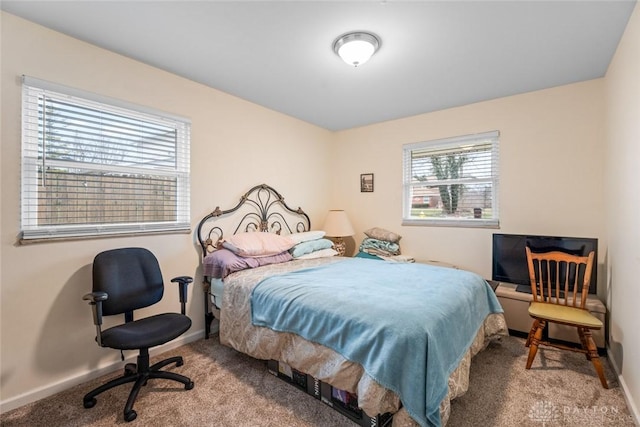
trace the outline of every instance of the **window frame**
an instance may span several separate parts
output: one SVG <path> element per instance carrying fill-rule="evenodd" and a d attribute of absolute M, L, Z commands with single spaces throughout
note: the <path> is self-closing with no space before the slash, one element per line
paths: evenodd
<path fill-rule="evenodd" d="M 65 239 L 108 237 L 112 236 L 163 233 L 190 233 L 190 153 L 191 123 L 189 119 L 150 108 L 27 76 L 22 76 L 21 205 L 20 243 Z M 76 159 L 57 159 L 53 156 L 49 157 L 43 150 L 46 145 L 44 127 L 50 125 L 42 105 L 42 97 L 76 105 L 80 109 L 94 107 L 109 114 L 117 114 L 138 124 L 155 123 L 176 133 L 170 141 L 169 167 L 165 160 L 157 162 L 162 164 L 149 166 L 146 157 L 124 167 L 116 163 L 83 161 Z M 134 198 L 141 198 L 144 184 L 138 181 L 155 177 L 165 177 L 175 187 L 171 187 L 172 199 L 168 202 L 170 219 L 135 221 L 125 217 L 123 221 L 94 221 L 86 223 L 75 223 L 51 224 L 54 213 L 48 211 L 45 220 L 50 224 L 43 224 L 39 217 L 39 195 L 43 166 L 65 168 L 71 177 L 81 175 L 92 170 L 102 173 L 105 178 L 110 174 L 126 173 L 133 177 Z M 125 147 L 154 147 L 144 143 L 141 134 L 133 134 L 130 140 L 125 140 Z M 95 144 L 99 153 L 107 153 L 113 143 L 106 136 Z M 88 126 L 90 116 L 81 116 L 83 129 Z M 108 208 L 103 206 L 95 212 L 106 213 Z M 78 144 L 76 150 L 86 146 L 84 141 Z M 69 190 L 68 195 L 79 194 Z"/>
<path fill-rule="evenodd" d="M 482 133 L 411 143 L 403 145 L 403 190 L 402 197 L 403 209 L 402 226 L 435 226 L 481 228 L 499 228 L 499 131 L 491 131 Z M 492 218 L 457 218 L 450 216 L 439 218 L 417 218 L 411 216 L 412 202 L 412 188 L 425 185 L 412 182 L 412 154 L 417 151 L 427 151 L 435 154 L 444 150 L 463 151 L 467 147 L 474 145 L 486 144 L 488 139 L 491 144 L 491 176 L 483 181 L 491 181 L 492 191 L 491 203 L 492 207 Z M 433 182 L 446 182 L 450 183 L 459 181 L 446 180 Z"/>

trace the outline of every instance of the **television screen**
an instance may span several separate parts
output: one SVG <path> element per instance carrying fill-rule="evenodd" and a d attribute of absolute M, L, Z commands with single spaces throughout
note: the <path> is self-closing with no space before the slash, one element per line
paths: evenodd
<path fill-rule="evenodd" d="M 597 251 L 598 241 L 594 238 L 563 237 L 507 234 L 495 233 L 493 237 L 493 253 L 492 280 L 518 285 L 517 290 L 521 292 L 531 292 L 526 256 L 525 247 L 529 246 L 533 252 L 546 252 L 556 250 L 586 257 L 591 251 L 595 251 L 595 260 L 592 271 L 589 293 L 597 294 Z"/>

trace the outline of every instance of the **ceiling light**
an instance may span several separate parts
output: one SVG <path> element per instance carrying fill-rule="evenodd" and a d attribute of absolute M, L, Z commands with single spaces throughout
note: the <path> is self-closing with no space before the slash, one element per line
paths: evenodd
<path fill-rule="evenodd" d="M 352 32 L 341 36 L 335 41 L 333 46 L 335 53 L 339 56 L 348 64 L 357 67 L 367 62 L 378 49 L 380 45 L 380 41 L 378 37 L 373 34 L 365 32 Z"/>

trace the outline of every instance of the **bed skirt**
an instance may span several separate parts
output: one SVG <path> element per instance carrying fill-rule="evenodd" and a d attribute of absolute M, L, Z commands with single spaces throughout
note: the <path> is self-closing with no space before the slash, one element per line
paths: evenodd
<path fill-rule="evenodd" d="M 258 359 L 267 360 L 277 360 L 335 387 L 356 394 L 361 408 L 368 415 L 384 414 L 388 412 L 394 414 L 393 427 L 414 427 L 418 425 L 401 406 L 399 397 L 393 392 L 383 387 L 367 374 L 360 364 L 350 361 L 331 349 L 316 343 L 308 341 L 295 334 L 283 332 L 277 332 L 267 328 L 252 326 L 250 315 L 250 278 L 244 278 L 239 285 L 226 286 L 220 316 L 220 342 L 225 345 Z M 490 340 L 501 335 L 507 335 L 506 323 L 502 313 L 488 315 L 479 329 L 473 342 L 458 366 L 449 377 L 447 395 L 440 404 L 440 410 L 442 425 L 446 425 L 450 412 L 450 402 L 467 391 L 469 384 L 469 371 L 472 357 L 487 346 Z"/>

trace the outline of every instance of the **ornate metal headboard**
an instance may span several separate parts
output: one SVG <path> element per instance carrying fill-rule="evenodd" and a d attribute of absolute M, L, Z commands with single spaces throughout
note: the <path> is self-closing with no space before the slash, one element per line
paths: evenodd
<path fill-rule="evenodd" d="M 300 207 L 293 209 L 286 204 L 281 194 L 267 184 L 262 184 L 253 187 L 242 196 L 238 204 L 231 209 L 223 210 L 217 207 L 200 221 L 197 228 L 197 236 L 203 252 L 203 256 L 216 249 L 219 243 L 224 237 L 223 226 L 227 230 L 232 230 L 230 234 L 249 231 L 270 232 L 281 234 L 288 234 L 310 230 L 310 220 L 308 216 Z M 228 217 L 225 225 L 219 225 L 219 220 Z"/>
<path fill-rule="evenodd" d="M 293 209 L 288 206 L 279 192 L 268 185 L 262 184 L 254 187 L 241 196 L 239 203 L 230 209 L 222 210 L 217 207 L 200 221 L 197 228 L 197 237 L 201 247 L 203 258 L 209 253 L 218 248 L 227 231 L 227 235 L 231 235 L 241 232 L 271 232 L 279 234 L 290 234 L 310 230 L 310 220 L 308 216 L 301 208 Z M 209 337 L 214 316 L 210 301 L 211 283 L 208 278 L 204 277 L 204 291 L 206 295 L 204 300 L 205 332 L 205 338 Z"/>

